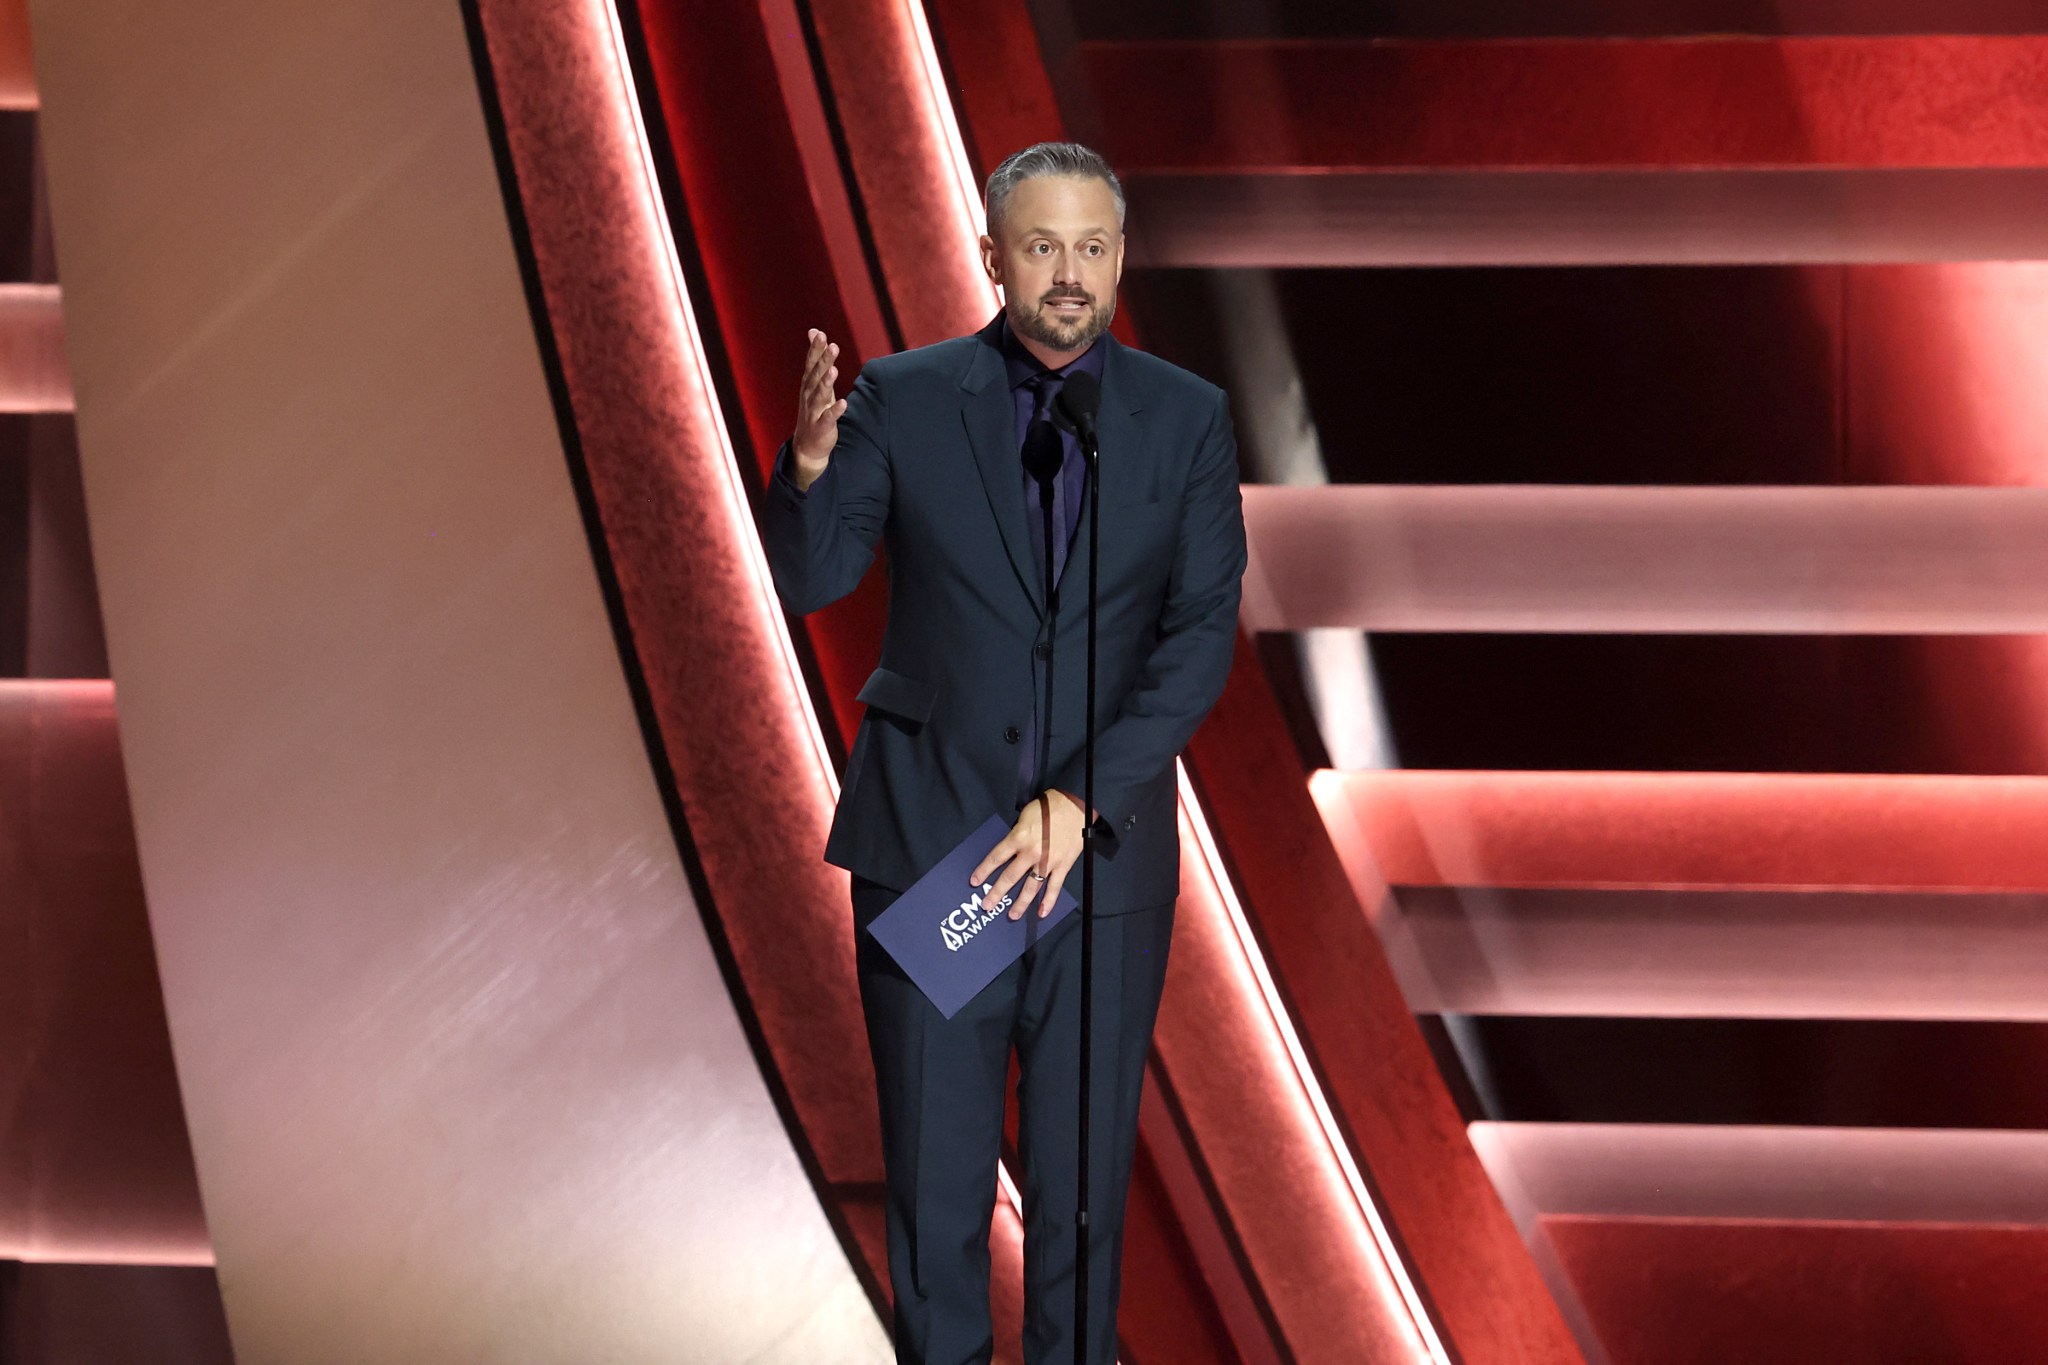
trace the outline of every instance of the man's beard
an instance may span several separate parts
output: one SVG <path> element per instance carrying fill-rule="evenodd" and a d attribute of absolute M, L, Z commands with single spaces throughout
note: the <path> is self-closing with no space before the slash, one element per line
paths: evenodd
<path fill-rule="evenodd" d="M 1107 305 L 1098 305 L 1093 295 L 1047 294 L 1035 305 L 1028 305 L 1012 298 L 1007 301 L 1007 314 L 1012 330 L 1053 350 L 1063 352 L 1084 350 L 1108 329 L 1114 316 L 1115 301 L 1113 292 Z M 1069 320 L 1042 312 L 1044 304 L 1056 299 L 1082 297 L 1091 305 L 1089 312 L 1078 318 Z"/>

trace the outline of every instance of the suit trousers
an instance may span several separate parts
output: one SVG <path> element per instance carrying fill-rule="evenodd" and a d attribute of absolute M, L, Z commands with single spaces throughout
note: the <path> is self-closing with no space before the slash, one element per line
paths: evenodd
<path fill-rule="evenodd" d="M 878 1083 L 887 1190 L 887 1239 L 897 1360 L 905 1365 L 968 1365 L 993 1358 L 989 1241 L 1002 1142 L 1009 1055 L 1014 1047 L 1019 1061 L 1019 1177 L 1023 1201 L 1025 1304 L 1023 1355 L 1027 1365 L 1067 1365 L 1075 1359 L 1074 1294 L 1076 1269 L 1081 915 L 1073 912 L 951 1019 L 944 1018 L 864 928 L 898 893 L 855 876 L 853 887 L 860 989 Z M 1166 972 L 1174 905 L 1169 903 L 1096 917 L 1092 1031 L 1088 1362 L 1114 1365 L 1123 1226 L 1146 1058 Z"/>

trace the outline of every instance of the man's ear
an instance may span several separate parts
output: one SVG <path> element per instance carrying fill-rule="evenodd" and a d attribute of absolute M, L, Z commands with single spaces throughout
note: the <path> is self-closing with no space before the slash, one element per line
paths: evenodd
<path fill-rule="evenodd" d="M 978 239 L 981 257 L 985 272 L 993 283 L 1001 285 L 1000 258 L 995 243 L 990 235 L 984 234 Z"/>

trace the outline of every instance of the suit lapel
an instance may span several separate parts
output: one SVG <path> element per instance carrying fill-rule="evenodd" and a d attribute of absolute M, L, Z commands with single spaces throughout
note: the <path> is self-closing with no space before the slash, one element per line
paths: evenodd
<path fill-rule="evenodd" d="M 1142 431 L 1136 415 L 1142 410 L 1142 401 L 1129 367 L 1127 349 L 1112 335 L 1106 335 L 1102 387 L 1102 401 L 1097 420 L 1101 490 L 1114 507 L 1118 483 L 1133 476 L 1135 464 L 1149 457 L 1142 444 Z M 1075 601 L 1085 609 L 1085 578 L 1088 568 L 1091 522 L 1096 513 L 1092 499 L 1084 499 L 1074 541 L 1061 576 L 1063 608 L 1069 582 L 1077 586 L 1072 589 Z M 1114 534 L 1113 510 L 1111 523 L 1104 527 L 1104 534 Z"/>
<path fill-rule="evenodd" d="M 1022 468 L 1015 438 L 1015 410 L 995 329 L 1000 326 L 1000 316 L 981 332 L 961 384 L 963 395 L 962 415 L 968 438 L 1004 548 L 1020 583 L 1041 616 L 1045 610 L 1043 587 L 1037 581 L 1026 518 Z"/>

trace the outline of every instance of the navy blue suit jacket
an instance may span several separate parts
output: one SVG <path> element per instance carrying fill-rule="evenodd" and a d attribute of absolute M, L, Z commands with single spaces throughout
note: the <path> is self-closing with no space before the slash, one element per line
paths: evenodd
<path fill-rule="evenodd" d="M 889 610 L 879 666 L 858 694 L 865 707 L 825 852 L 827 860 L 883 885 L 905 889 L 993 812 L 1013 818 L 1034 793 L 1020 789 L 1018 742 L 1027 731 L 1045 737 L 1043 786 L 1082 794 L 1086 581 L 1091 508 L 1085 505 L 1049 620 L 1041 571 L 1034 566 L 1012 400 L 999 343 L 1000 317 L 978 333 L 868 362 L 852 387 L 828 469 L 802 494 L 789 479 L 789 447 L 781 451 L 764 510 L 764 539 L 777 590 L 790 612 L 808 614 L 852 591 L 870 564 L 878 539 L 888 546 Z M 1170 902 L 1178 893 L 1179 859 L 1174 761 L 1219 695 L 1231 664 L 1246 551 L 1234 434 L 1225 393 L 1188 372 L 1106 336 L 1099 429 L 1101 497 L 1097 709 L 1098 913 Z"/>

